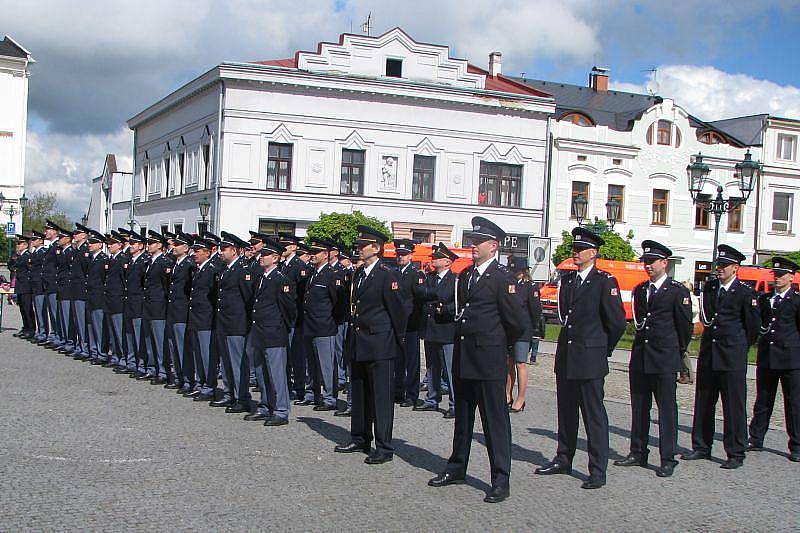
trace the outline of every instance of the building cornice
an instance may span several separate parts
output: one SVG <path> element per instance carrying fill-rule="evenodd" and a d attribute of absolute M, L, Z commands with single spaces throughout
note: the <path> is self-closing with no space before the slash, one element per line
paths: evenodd
<path fill-rule="evenodd" d="M 559 150 L 570 151 L 590 152 L 602 155 L 611 155 L 628 158 L 635 158 L 642 148 L 631 145 L 625 145 L 595 141 L 577 139 L 561 138 L 557 138 L 554 143 Z"/>

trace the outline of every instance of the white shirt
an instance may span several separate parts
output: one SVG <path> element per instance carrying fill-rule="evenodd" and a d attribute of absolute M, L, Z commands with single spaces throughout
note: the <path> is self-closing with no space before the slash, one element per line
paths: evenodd
<path fill-rule="evenodd" d="M 591 266 L 581 271 L 578 271 L 578 276 L 580 276 L 581 280 L 581 284 L 583 284 L 586 280 L 586 279 L 594 267 L 594 265 Z"/>
<path fill-rule="evenodd" d="M 327 264 L 326 262 L 322 262 L 319 267 L 316 268 L 316 273 L 319 274 L 319 273 Z"/>
<path fill-rule="evenodd" d="M 437 277 L 438 276 L 440 280 L 443 280 L 444 278 L 450 270 L 449 268 L 448 268 L 439 273 L 437 273 Z"/>
<path fill-rule="evenodd" d="M 737 279 L 735 275 L 729 282 L 721 286 L 726 292 L 728 292 L 733 284 Z"/>
<path fill-rule="evenodd" d="M 201 269 L 211 260 L 209 256 L 209 259 L 205 260 L 204 262 L 200 264 L 199 269 Z"/>
<path fill-rule="evenodd" d="M 140 251 L 140 252 L 132 256 L 131 261 L 132 262 L 134 262 L 144 253 Z"/>
<path fill-rule="evenodd" d="M 232 268 L 233 265 L 238 262 L 240 256 L 236 256 L 236 258 L 232 261 L 229 263 L 228 263 L 226 268 L 228 269 Z"/>
<path fill-rule="evenodd" d="M 181 264 L 188 256 L 189 255 L 185 255 L 183 256 L 177 260 L 175 266 L 177 266 Z"/>
<path fill-rule="evenodd" d="M 157 258 L 164 254 L 162 253 L 164 252 L 159 252 L 159 253 L 153 256 L 152 256 L 150 260 L 151 264 L 154 264 Z"/>
<path fill-rule="evenodd" d="M 95 259 L 102 251 L 102 249 L 97 251 L 93 254 L 92 258 Z"/>
<path fill-rule="evenodd" d="M 790 284 L 789 287 L 781 293 L 776 293 L 771 299 L 771 306 L 774 307 L 776 303 L 775 301 L 777 297 L 780 297 L 782 300 L 786 298 L 787 293 L 789 293 L 792 288 Z"/>
<path fill-rule="evenodd" d="M 668 277 L 666 273 L 663 276 L 654 282 L 650 282 L 650 286 L 651 285 L 655 286 L 655 290 L 658 291 L 663 285 L 667 278 Z"/>
<path fill-rule="evenodd" d="M 479 266 L 475 265 L 474 267 L 477 271 L 479 277 L 483 275 L 489 266 L 490 264 L 494 262 L 494 259 L 493 259 L 486 261 Z"/>
<path fill-rule="evenodd" d="M 273 266 L 269 268 L 270 269 L 264 271 L 263 276 L 265 278 L 267 278 L 271 272 L 277 268 L 274 264 Z"/>
<path fill-rule="evenodd" d="M 400 269 L 400 272 L 404 274 L 406 271 L 411 265 L 411 263 L 409 263 Z"/>
<path fill-rule="evenodd" d="M 364 267 L 364 278 L 368 277 L 370 274 L 372 270 L 379 261 L 377 260 L 370 265 Z"/>

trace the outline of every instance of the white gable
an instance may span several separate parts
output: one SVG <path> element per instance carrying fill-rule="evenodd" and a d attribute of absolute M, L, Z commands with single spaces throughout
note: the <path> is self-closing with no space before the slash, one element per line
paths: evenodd
<path fill-rule="evenodd" d="M 337 73 L 354 76 L 381 77 L 386 75 L 386 59 L 398 59 L 402 61 L 402 78 L 420 82 L 447 84 L 453 86 L 474 89 L 484 89 L 486 75 L 468 72 L 467 60 L 450 58 L 448 46 L 418 43 L 399 28 L 395 28 L 380 36 L 376 37 L 343 34 L 338 44 L 330 43 L 321 43 L 317 52 L 299 52 L 298 57 L 298 68 L 312 72 L 329 73 Z"/>

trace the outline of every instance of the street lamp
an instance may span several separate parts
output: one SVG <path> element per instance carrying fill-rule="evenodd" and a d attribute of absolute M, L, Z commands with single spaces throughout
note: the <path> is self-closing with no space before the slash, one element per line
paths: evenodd
<path fill-rule="evenodd" d="M 749 149 L 745 155 L 744 160 L 735 165 L 734 171 L 738 186 L 742 195 L 740 198 L 727 198 L 722 197 L 723 187 L 718 184 L 716 197 L 707 199 L 702 196 L 702 191 L 708 180 L 710 168 L 703 160 L 702 154 L 698 153 L 686 168 L 689 182 L 689 188 L 694 204 L 713 214 L 715 218 L 715 223 L 712 268 L 712 272 L 716 270 L 718 240 L 720 223 L 722 214 L 732 211 L 743 205 L 745 205 L 757 182 L 763 166 L 760 162 L 753 161 Z"/>
<path fill-rule="evenodd" d="M 607 220 L 609 224 L 612 231 L 617 221 L 619 221 L 621 216 L 621 203 L 617 198 L 612 198 L 606 203 L 607 215 Z"/>
<path fill-rule="evenodd" d="M 573 198 L 572 205 L 572 209 L 575 217 L 579 226 L 582 226 L 582 224 L 585 219 L 588 202 L 584 196 L 579 194 Z"/>
<path fill-rule="evenodd" d="M 201 217 L 201 223 L 203 227 L 203 231 L 207 231 L 208 230 L 206 221 L 209 213 L 210 207 L 210 203 L 205 195 L 199 202 L 198 205 Z M 202 235 L 203 232 L 197 231 Z"/>

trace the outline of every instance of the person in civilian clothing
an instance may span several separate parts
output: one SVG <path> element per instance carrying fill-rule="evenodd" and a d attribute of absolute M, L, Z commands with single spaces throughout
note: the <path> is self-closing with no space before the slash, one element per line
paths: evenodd
<path fill-rule="evenodd" d="M 392 442 L 394 408 L 393 395 L 394 364 L 405 336 L 407 317 L 406 306 L 401 292 L 398 272 L 383 262 L 380 255 L 388 238 L 380 231 L 359 224 L 356 243 L 364 265 L 354 276 L 351 306 L 352 322 L 348 340 L 351 352 L 352 394 L 351 437 L 349 444 L 335 446 L 335 451 L 341 453 L 363 452 L 368 454 L 365 463 L 373 465 L 383 464 L 393 459 L 394 448 Z M 371 451 L 373 436 L 375 441 L 375 450 Z"/>
<path fill-rule="evenodd" d="M 449 383 L 453 384 L 453 354 L 456 328 L 455 319 L 455 291 L 456 275 L 450 270 L 453 262 L 457 259 L 457 255 L 441 242 L 432 251 L 432 264 L 435 272 L 429 273 L 423 285 L 422 295 L 425 301 L 425 319 L 423 333 L 427 372 L 430 376 L 427 388 L 427 396 L 423 403 L 414 407 L 415 411 L 438 411 L 443 395 L 442 373 L 446 373 Z M 455 403 L 458 395 L 451 386 L 445 418 L 455 418 Z"/>
<path fill-rule="evenodd" d="M 703 287 L 700 309 L 704 327 L 697 365 L 696 388 L 692 434 L 692 452 L 683 454 L 682 460 L 710 459 L 714 432 L 717 399 L 722 396 L 723 416 L 723 444 L 728 458 L 720 467 L 727 470 L 736 469 L 743 465 L 747 443 L 746 398 L 747 354 L 750 346 L 756 341 L 761 323 L 756 294 L 748 285 L 738 280 L 737 274 L 740 263 L 746 258 L 741 252 L 723 243 L 717 247 L 717 278 L 709 281 Z"/>
<path fill-rule="evenodd" d="M 506 389 L 508 408 L 511 413 L 517 413 L 523 411 L 526 405 L 525 397 L 528 381 L 528 354 L 531 350 L 531 339 L 542 334 L 538 332 L 542 311 L 538 290 L 536 290 L 528 274 L 528 257 L 508 257 L 508 268 L 515 276 L 517 283 L 516 293 L 520 300 L 523 309 L 522 318 L 525 325 L 525 329 L 519 338 L 515 340 L 510 349 L 508 361 L 508 375 Z M 513 398 L 513 390 L 515 382 L 517 386 L 517 397 Z"/>
<path fill-rule="evenodd" d="M 167 305 L 170 277 L 173 264 L 164 251 L 167 245 L 167 239 L 156 231 L 149 230 L 147 240 L 147 249 L 150 256 L 146 266 L 143 284 L 143 334 L 147 355 L 147 369 L 146 376 L 153 385 L 165 385 L 168 377 L 164 355 Z"/>
<path fill-rule="evenodd" d="M 788 434 L 789 461 L 800 462 L 800 295 L 792 286 L 793 277 L 800 268 L 795 262 L 783 257 L 773 257 L 771 263 L 775 280 L 774 292 L 761 295 L 759 299 L 759 308 L 761 312 L 761 338 L 758 345 L 756 384 L 756 398 L 749 430 L 750 435 L 748 451 L 759 451 L 763 449 L 763 442 L 773 410 L 778 384 L 782 386 L 784 400 L 786 429 Z"/>
<path fill-rule="evenodd" d="M 277 268 L 285 248 L 277 242 L 267 236 L 259 236 L 263 245 L 259 250 L 259 259 L 261 270 L 258 280 L 254 282 L 254 292 L 250 304 L 252 311 L 246 346 L 248 357 L 253 359 L 257 382 L 260 393 L 260 400 L 256 411 L 245 416 L 245 420 L 264 421 L 264 426 L 279 426 L 287 424 L 290 411 L 290 403 L 288 385 L 286 375 L 290 325 L 294 323 L 297 309 L 294 299 L 295 295 L 289 279 Z"/>

